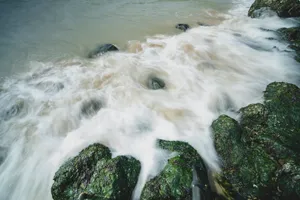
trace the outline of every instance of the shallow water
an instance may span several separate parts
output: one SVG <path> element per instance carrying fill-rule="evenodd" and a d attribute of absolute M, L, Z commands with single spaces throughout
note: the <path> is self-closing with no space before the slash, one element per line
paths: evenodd
<path fill-rule="evenodd" d="M 142 172 L 133 198 L 138 198 L 143 185 L 148 178 L 158 173 L 168 155 L 156 147 L 156 139 L 180 140 L 188 142 L 196 148 L 212 171 L 219 171 L 220 163 L 213 146 L 213 142 L 209 127 L 212 121 L 222 113 L 226 113 L 238 119 L 237 109 L 250 103 L 262 101 L 263 91 L 268 83 L 275 81 L 284 81 L 299 84 L 299 65 L 294 61 L 292 52 L 287 48 L 288 44 L 278 41 L 276 34 L 272 31 L 282 27 L 293 26 L 295 22 L 291 19 L 280 19 L 274 16 L 252 19 L 246 16 L 251 1 L 232 1 L 229 9 L 216 3 L 202 1 L 150 1 L 142 5 L 139 1 L 129 1 L 132 5 L 123 9 L 143 5 L 156 7 L 158 14 L 160 9 L 169 10 L 160 4 L 170 5 L 170 10 L 180 10 L 179 6 L 191 8 L 187 20 L 191 24 L 199 19 L 194 17 L 198 3 L 202 14 L 208 17 L 206 22 L 214 26 L 196 27 L 184 33 L 177 34 L 173 27 L 178 20 L 174 20 L 171 14 L 167 16 L 156 14 L 158 22 L 148 26 L 139 21 L 127 26 L 136 26 L 136 32 L 140 28 L 141 32 L 128 34 L 124 31 L 123 38 L 107 33 L 95 40 L 95 31 L 89 32 L 86 23 L 80 22 L 83 27 L 64 33 L 56 29 L 40 30 L 48 36 L 58 33 L 73 45 L 77 35 L 84 38 L 78 39 L 79 48 L 66 45 L 55 38 L 45 40 L 38 38 L 49 38 L 42 34 L 32 38 L 28 43 L 34 46 L 31 40 L 40 43 L 34 48 L 28 48 L 29 55 L 25 58 L 21 56 L 17 57 L 15 62 L 28 63 L 28 67 L 15 65 L 18 69 L 14 72 L 26 71 L 13 76 L 7 76 L 2 82 L 0 94 L 0 152 L 3 162 L 0 168 L 0 199 L 26 199 L 30 200 L 51 199 L 50 190 L 54 173 L 65 160 L 73 156 L 90 144 L 99 142 L 111 148 L 113 155 L 130 155 L 140 160 L 142 164 Z M 97 59 L 91 60 L 84 58 L 86 49 L 98 42 L 106 42 L 110 40 L 123 48 L 121 52 L 107 54 Z M 166 83 L 164 90 L 151 90 L 146 87 L 151 77 L 158 77 Z M 94 7 L 101 6 L 95 1 L 90 1 L 91 5 L 94 9 L 75 8 L 89 16 L 92 22 L 99 13 Z M 102 108 L 93 115 L 85 115 L 84 105 L 92 99 L 96 108 Z M 136 20 L 147 20 L 147 15 L 128 12 L 120 16 L 136 15 Z M 11 57 L 15 53 L 8 45 L 4 62 L 10 62 Z M 119 8 L 117 1 L 103 1 L 105 6 Z M 16 32 L 21 38 L 30 37 L 29 28 L 22 32 Z M 51 8 L 45 8 L 45 18 L 50 17 Z M 56 8 L 63 9 L 62 3 L 57 3 Z M 170 19 L 169 26 L 161 22 Z M 93 36 L 82 35 L 85 30 Z M 9 42 L 17 43 L 16 37 Z M 113 27 L 112 22 L 104 25 Z M 62 27 L 71 22 L 67 20 Z M 50 21 L 45 27 L 51 26 Z M 80 35 L 76 30 L 82 31 Z"/>
<path fill-rule="evenodd" d="M 66 0 L 58 1 L 36 0 L 0 0 L 0 22 L 1 26 L 0 33 L 0 77 L 9 75 L 14 73 L 27 71 L 30 66 L 30 61 L 51 61 L 62 58 L 71 58 L 75 56 L 85 56 L 89 50 L 99 43 L 113 43 L 123 48 L 129 40 L 144 40 L 146 36 L 166 33 L 171 34 L 180 33 L 174 28 L 176 23 L 189 23 L 193 26 L 197 26 L 197 22 L 209 22 L 210 16 L 206 13 L 206 9 L 210 8 L 211 10 L 220 11 L 230 8 L 229 0 L 158 0 L 91 0 L 87 1 L 81 0 Z"/>

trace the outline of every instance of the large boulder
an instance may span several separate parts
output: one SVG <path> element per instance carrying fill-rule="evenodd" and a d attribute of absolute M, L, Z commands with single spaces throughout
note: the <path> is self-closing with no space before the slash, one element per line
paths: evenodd
<path fill-rule="evenodd" d="M 256 17 L 257 12 L 261 9 L 269 8 L 277 13 L 279 17 L 299 17 L 300 15 L 300 1 L 298 0 L 255 0 L 255 1 L 250 8 L 248 12 L 248 16 L 252 17 Z"/>
<path fill-rule="evenodd" d="M 54 182 L 51 189 L 53 200 L 60 200 L 89 199 L 96 200 L 130 200 L 137 181 L 141 166 L 139 162 L 133 158 L 129 158 L 124 156 L 119 156 L 112 159 L 110 151 L 108 148 L 100 144 L 93 144 L 83 150 L 75 157 L 69 160 L 62 165 L 56 173 L 54 177 Z"/>
<path fill-rule="evenodd" d="M 214 133 L 216 149 L 223 161 L 223 170 L 221 176 L 225 179 L 246 199 L 300 199 L 300 163 L 299 159 L 300 155 L 300 89 L 296 86 L 291 84 L 279 82 L 275 82 L 268 85 L 264 94 L 265 99 L 264 104 L 252 104 L 240 110 L 241 114 L 241 120 L 239 122 L 225 115 L 223 115 L 213 122 L 212 127 Z"/>
<path fill-rule="evenodd" d="M 208 183 L 207 171 L 203 162 L 195 149 L 194 149 L 188 144 L 184 142 L 176 141 L 167 141 L 159 140 L 159 146 L 164 149 L 169 151 L 179 153 L 174 158 L 169 159 L 167 164 L 160 174 L 147 182 L 142 192 L 141 199 L 142 200 L 188 200 L 192 199 L 192 191 L 191 186 L 193 178 L 192 175 L 193 170 L 193 166 L 198 166 L 203 173 L 201 177 L 202 181 Z"/>

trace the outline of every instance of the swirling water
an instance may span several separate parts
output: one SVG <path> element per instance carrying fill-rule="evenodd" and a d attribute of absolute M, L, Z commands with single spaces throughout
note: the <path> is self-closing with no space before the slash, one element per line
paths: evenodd
<path fill-rule="evenodd" d="M 293 26 L 296 22 L 291 19 L 282 19 L 268 14 L 259 19 L 247 18 L 247 10 L 253 1 L 241 0 L 221 4 L 222 1 L 138 1 L 128 0 L 121 3 L 114 1 L 91 1 L 86 7 L 82 7 L 82 1 L 71 1 L 54 2 L 52 7 L 47 7 L 44 1 L 34 7 L 25 0 L 14 6 L 2 0 L 3 5 L 14 7 L 24 19 L 23 25 L 8 26 L 15 23 L 13 15 L 7 21 L 7 32 L 3 31 L 1 42 L 5 45 L 1 49 L 1 69 L 4 77 L 1 82 L 0 95 L 0 199 L 24 199 L 29 200 L 52 199 L 50 190 L 54 173 L 65 160 L 75 155 L 90 144 L 99 142 L 111 148 L 113 155 L 129 155 L 141 160 L 142 170 L 133 198 L 138 198 L 143 185 L 148 178 L 157 174 L 169 155 L 156 147 L 156 139 L 179 140 L 186 141 L 196 148 L 212 171 L 218 171 L 221 164 L 213 146 L 213 139 L 209 128 L 211 123 L 219 114 L 226 113 L 238 119 L 237 109 L 250 103 L 262 101 L 263 91 L 268 83 L 275 81 L 284 81 L 299 84 L 299 67 L 286 43 L 280 41 L 274 30 L 283 27 Z M 106 42 L 110 40 L 120 46 L 122 51 L 108 54 L 93 60 L 84 58 L 86 47 L 99 42 Z M 82 106 L 91 100 L 99 102 L 100 110 L 92 116 L 84 116 Z M 147 85 L 151 77 L 157 77 L 165 81 L 166 87 L 162 90 L 149 90 Z M 183 33 L 176 32 L 173 25 L 180 20 L 192 23 L 193 29 Z M 36 12 L 45 9 L 44 15 L 27 23 L 25 18 L 36 17 Z M 87 22 L 98 20 L 102 28 L 89 28 L 96 25 Z M 42 26 L 43 21 L 48 29 L 35 31 L 34 27 Z M 195 26 L 198 20 L 202 21 L 212 26 Z M 103 19 L 98 18 L 100 6 Z M 2 12 L 1 25 L 4 20 Z"/>

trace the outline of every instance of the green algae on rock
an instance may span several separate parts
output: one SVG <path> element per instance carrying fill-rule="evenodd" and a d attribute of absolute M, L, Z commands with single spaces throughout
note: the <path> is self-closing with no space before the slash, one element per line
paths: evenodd
<path fill-rule="evenodd" d="M 112 159 L 110 151 L 108 148 L 100 144 L 93 144 L 83 150 L 75 157 L 69 160 L 61 166 L 54 176 L 54 183 L 51 189 L 52 195 L 54 200 L 70 200 L 82 198 L 84 199 L 101 200 L 127 200 L 131 199 L 131 196 L 138 179 L 139 172 L 141 167 L 139 162 L 133 158 L 128 158 L 124 156 L 119 156 Z"/>
<path fill-rule="evenodd" d="M 280 82 L 275 82 L 268 85 L 264 94 L 264 104 L 252 104 L 244 108 L 240 109 L 241 115 L 240 123 L 225 115 L 221 116 L 211 124 L 214 133 L 216 149 L 223 161 L 223 170 L 221 177 L 229 182 L 235 190 L 239 192 L 244 198 L 269 199 L 300 199 L 300 183 L 296 181 L 300 179 L 300 162 L 299 164 L 300 148 L 300 90 L 296 85 Z"/>
<path fill-rule="evenodd" d="M 255 0 L 255 1 L 250 8 L 248 12 L 248 16 L 250 16 L 254 18 L 256 16 L 255 13 L 257 11 L 260 9 L 267 8 L 269 8 L 277 13 L 279 17 L 299 17 L 300 15 L 300 1 L 298 0 Z"/>
<path fill-rule="evenodd" d="M 282 28 L 277 30 L 277 33 L 278 31 L 280 37 L 285 40 L 289 42 L 290 43 L 289 48 L 293 49 L 296 53 L 295 60 L 298 62 L 300 62 L 300 27 L 294 27 L 290 28 Z"/>
<path fill-rule="evenodd" d="M 158 142 L 160 147 L 166 150 L 173 152 L 177 152 L 178 155 L 168 160 L 167 164 L 160 174 L 147 182 L 142 192 L 141 200 L 158 200 L 156 199 L 165 200 L 190 200 L 192 197 L 191 185 L 192 181 L 192 173 L 193 165 L 200 165 L 202 162 L 201 158 L 195 149 L 194 149 L 188 144 L 184 142 L 174 141 L 165 141 L 161 140 Z M 208 177 L 205 177 L 206 180 L 202 180 L 208 182 Z"/>

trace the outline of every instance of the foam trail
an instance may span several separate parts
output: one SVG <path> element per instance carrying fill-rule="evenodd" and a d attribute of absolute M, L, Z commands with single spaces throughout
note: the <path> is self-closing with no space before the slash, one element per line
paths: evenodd
<path fill-rule="evenodd" d="M 264 17 L 260 19 L 249 19 L 245 13 L 251 1 L 237 1 L 234 8 L 227 13 L 217 13 L 225 19 L 220 25 L 207 27 L 197 27 L 179 35 L 150 37 L 144 42 L 137 42 L 137 53 L 121 52 L 107 55 L 92 61 L 79 58 L 48 63 L 32 62 L 32 70 L 26 74 L 4 80 L 1 84 L 0 104 L 3 109 L 0 114 L 0 158 L 5 157 L 0 167 L 0 199 L 12 200 L 17 199 L 39 200 L 43 199 L 48 200 L 52 199 L 50 190 L 54 173 L 65 160 L 78 154 L 79 151 L 91 144 L 99 142 L 109 147 L 115 155 L 130 155 L 140 160 L 142 164 L 142 172 L 133 198 L 138 198 L 144 184 L 148 178 L 156 175 L 162 168 L 170 154 L 157 148 L 156 140 L 161 139 L 186 141 L 196 148 L 211 170 L 219 170 L 218 157 L 213 146 L 213 142 L 209 127 L 212 121 L 222 113 L 228 113 L 233 116 L 240 107 L 262 100 L 262 92 L 268 83 L 275 81 L 284 81 L 299 84 L 299 71 L 291 53 L 286 52 L 287 44 L 277 40 L 277 35 L 272 31 L 283 26 L 292 26 L 294 21 L 275 17 Z M 101 101 L 102 108 L 92 117 L 85 117 L 82 112 L 82 104 L 91 99 Z M 151 90 L 147 88 L 148 79 L 153 76 L 158 77 L 166 82 L 166 90 Z M 267 31 L 260 28 L 271 29 Z"/>

